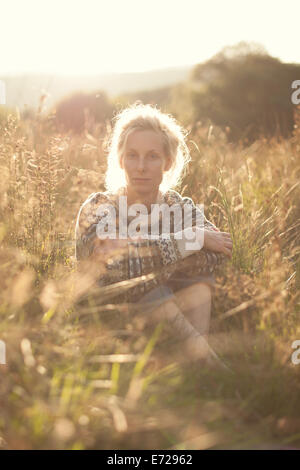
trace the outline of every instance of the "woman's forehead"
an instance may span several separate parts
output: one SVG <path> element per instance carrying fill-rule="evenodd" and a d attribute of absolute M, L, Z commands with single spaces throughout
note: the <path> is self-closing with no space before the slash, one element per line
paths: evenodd
<path fill-rule="evenodd" d="M 164 143 L 163 136 L 156 132 L 152 130 L 134 130 L 128 137 L 126 143 L 126 149 L 136 150 L 134 149 L 139 148 L 150 150 L 163 150 Z"/>

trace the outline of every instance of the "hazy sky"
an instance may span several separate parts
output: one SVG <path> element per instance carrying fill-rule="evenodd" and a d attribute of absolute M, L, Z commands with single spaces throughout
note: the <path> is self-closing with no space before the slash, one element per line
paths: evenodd
<path fill-rule="evenodd" d="M 67 74 L 72 73 L 78 74 L 141 71 L 165 67 L 199 63 L 208 59 L 227 45 L 233 45 L 242 40 L 258 42 L 265 46 L 269 53 L 285 62 L 300 62 L 300 0 L 123 0 L 0 0 L 0 75 L 27 72 L 38 72 Z"/>

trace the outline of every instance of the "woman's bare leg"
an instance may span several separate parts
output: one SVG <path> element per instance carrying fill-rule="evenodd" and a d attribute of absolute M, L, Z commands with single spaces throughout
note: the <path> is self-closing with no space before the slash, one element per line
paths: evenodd
<path fill-rule="evenodd" d="M 209 345 L 207 339 L 209 328 L 211 305 L 211 294 L 210 287 L 204 283 L 198 283 L 176 293 L 176 297 L 165 300 L 164 302 L 147 313 L 146 318 L 149 323 L 156 323 L 164 320 L 173 326 L 176 335 L 183 340 L 183 353 L 182 357 L 191 360 L 204 360 L 206 364 L 228 370 L 227 366 L 221 361 L 213 350 Z M 184 309 L 186 314 L 183 313 L 180 306 Z"/>
<path fill-rule="evenodd" d="M 180 290 L 180 291 L 175 292 L 177 303 L 180 309 L 197 331 L 207 339 L 209 331 L 211 312 L 211 306 L 212 300 L 211 287 L 207 284 L 203 282 L 198 282 Z"/>
<path fill-rule="evenodd" d="M 188 320 L 199 334 L 199 337 L 197 343 L 205 342 L 207 345 L 207 362 L 212 365 L 217 365 L 224 369 L 229 370 L 227 366 L 222 362 L 212 348 L 208 345 L 208 337 L 211 313 L 211 308 L 212 298 L 211 287 L 206 282 L 198 282 L 180 290 L 175 293 L 178 306 Z"/>
<path fill-rule="evenodd" d="M 186 353 L 189 359 L 208 359 L 211 355 L 212 351 L 205 338 L 183 314 L 181 310 L 175 301 L 171 299 L 168 299 L 160 305 L 152 310 L 148 317 L 150 322 L 156 323 L 160 321 L 165 320 L 172 325 L 177 335 L 183 340 L 183 344 Z"/>

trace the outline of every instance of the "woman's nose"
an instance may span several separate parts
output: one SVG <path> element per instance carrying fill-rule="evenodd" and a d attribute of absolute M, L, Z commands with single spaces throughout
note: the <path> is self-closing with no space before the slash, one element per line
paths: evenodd
<path fill-rule="evenodd" d="M 145 160 L 142 158 L 141 157 L 138 161 L 138 170 L 140 171 L 144 171 L 145 169 Z"/>

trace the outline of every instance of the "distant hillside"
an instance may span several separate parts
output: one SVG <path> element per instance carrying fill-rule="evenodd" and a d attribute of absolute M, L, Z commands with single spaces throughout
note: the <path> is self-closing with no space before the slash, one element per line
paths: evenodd
<path fill-rule="evenodd" d="M 45 104 L 45 110 L 49 109 L 55 103 L 63 97 L 70 94 L 75 91 L 91 91 L 103 90 L 112 96 L 122 93 L 139 91 L 140 90 L 150 90 L 167 86 L 186 80 L 193 66 L 190 66 L 177 67 L 148 71 L 150 72 L 132 73 L 108 74 L 95 76 L 85 75 L 80 76 L 36 75 L 0 76 L 0 80 L 4 80 L 6 87 L 6 105 L 13 107 L 18 106 L 21 111 L 25 106 L 34 107 L 38 106 L 39 98 L 44 91 L 48 92 L 49 96 Z"/>

